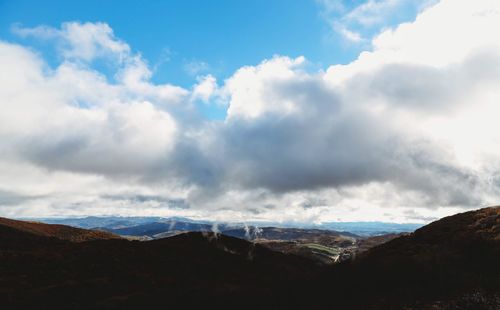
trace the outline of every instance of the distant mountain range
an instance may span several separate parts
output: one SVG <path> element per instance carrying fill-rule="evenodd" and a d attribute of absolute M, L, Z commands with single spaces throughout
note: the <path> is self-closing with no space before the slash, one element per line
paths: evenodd
<path fill-rule="evenodd" d="M 419 228 L 423 226 L 422 224 L 410 223 L 397 223 L 375 222 L 326 222 L 318 226 L 323 229 L 327 229 L 345 232 L 350 232 L 360 236 L 372 236 L 405 232 L 412 232 Z"/>
<path fill-rule="evenodd" d="M 1 219 L 0 224 L 0 293 L 2 309 L 46 308 L 55 309 L 115 309 L 136 307 L 147 308 L 165 306 L 187 308 L 202 307 L 233 308 L 376 309 L 500 309 L 500 208 L 496 207 L 458 214 L 429 224 L 409 234 L 393 236 L 391 240 L 368 249 L 338 264 L 330 265 L 319 265 L 304 257 L 272 250 L 262 244 L 210 232 L 191 232 L 145 242 L 132 241 L 98 231 L 86 231 L 65 226 Z M 304 232 L 291 230 L 287 234 L 298 241 Z M 274 227 L 266 235 L 272 239 L 278 231 Z"/>
<path fill-rule="evenodd" d="M 168 221 L 164 222 L 152 222 L 129 227 L 117 228 L 98 227 L 94 228 L 118 234 L 124 236 L 146 236 L 152 238 L 160 238 L 176 234 L 179 232 L 196 231 L 207 231 L 207 232 L 212 230 L 212 225 L 195 223 L 184 222 L 176 221 Z"/>
<path fill-rule="evenodd" d="M 168 221 L 197 222 L 187 218 L 175 217 L 170 218 L 154 217 L 122 217 L 116 216 L 104 217 L 88 216 L 90 217 L 74 218 L 31 218 L 25 220 L 33 220 L 51 224 L 60 224 L 89 229 L 97 227 L 116 229 L 140 225 L 157 222 Z"/>
<path fill-rule="evenodd" d="M 408 223 L 360 222 L 327 222 L 320 224 L 310 225 L 295 223 L 261 222 L 239 223 L 218 223 L 211 221 L 198 220 L 182 217 L 170 217 L 166 218 L 158 217 L 93 217 L 73 218 L 34 218 L 25 220 L 33 220 L 53 224 L 60 224 L 89 229 L 95 228 L 110 229 L 119 229 L 155 223 L 165 223 L 169 226 L 178 223 L 179 231 L 205 231 L 209 225 L 211 230 L 216 224 L 218 228 L 244 228 L 245 226 L 264 227 L 293 228 L 331 230 L 342 232 L 347 232 L 361 236 L 374 236 L 392 233 L 411 232 L 422 226 L 422 224 Z M 199 224 L 199 230 L 195 225 L 190 229 L 182 229 L 182 223 Z M 138 235 L 133 230 L 129 235 Z"/>

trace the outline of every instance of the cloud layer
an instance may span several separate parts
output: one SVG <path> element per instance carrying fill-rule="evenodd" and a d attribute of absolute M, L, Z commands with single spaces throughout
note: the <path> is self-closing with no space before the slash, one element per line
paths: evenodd
<path fill-rule="evenodd" d="M 500 126 L 496 118 L 500 111 L 500 40 L 492 31 L 500 27 L 500 6 L 497 1 L 462 1 L 450 0 L 431 6 L 417 16 L 416 20 L 382 32 L 372 40 L 372 48 L 347 65 L 336 65 L 311 73 L 304 57 L 275 56 L 256 65 L 241 68 L 225 81 L 219 82 L 211 75 L 198 77 L 199 84 L 187 89 L 168 84 L 157 85 L 151 81 L 152 72 L 145 60 L 124 42 L 114 36 L 112 29 L 105 23 L 65 23 L 58 29 L 42 26 L 33 28 L 13 27 L 17 35 L 51 41 L 59 52 L 60 64 L 50 67 L 40 54 L 26 46 L 0 41 L 0 214 L 7 216 L 33 216 L 95 214 L 149 214 L 198 216 L 226 220 L 322 221 L 335 220 L 364 220 L 415 221 L 496 202 L 500 195 Z M 205 119 L 198 111 L 197 103 L 227 105 L 227 118 L 222 121 Z M 99 72 L 94 65 L 97 60 L 112 64 L 113 74 Z"/>

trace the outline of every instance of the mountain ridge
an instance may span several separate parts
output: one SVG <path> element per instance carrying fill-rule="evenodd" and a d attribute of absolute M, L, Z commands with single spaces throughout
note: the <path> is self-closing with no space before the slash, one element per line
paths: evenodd
<path fill-rule="evenodd" d="M 107 232 L 96 230 L 92 230 L 77 228 L 65 225 L 53 224 L 49 224 L 38 222 L 14 220 L 0 217 L 0 225 L 39 236 L 50 237 L 76 242 L 80 242 L 93 240 L 112 239 L 122 239 L 118 235 Z"/>

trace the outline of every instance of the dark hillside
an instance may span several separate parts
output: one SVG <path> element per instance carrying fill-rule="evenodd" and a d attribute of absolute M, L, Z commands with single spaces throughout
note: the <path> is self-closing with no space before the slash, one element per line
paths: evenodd
<path fill-rule="evenodd" d="M 250 296 L 254 296 L 254 306 L 264 301 L 271 304 L 282 300 L 274 298 L 282 293 L 293 284 L 311 277 L 316 267 L 308 261 L 298 257 L 281 254 L 236 238 L 215 235 L 211 233 L 188 233 L 169 238 L 146 242 L 119 240 L 101 240 L 77 243 L 31 234 L 0 225 L 0 294 L 5 309 L 34 308 L 41 304 L 48 308 L 68 309 L 73 308 L 111 308 L 136 305 L 136 306 L 159 305 L 168 300 L 169 306 L 196 306 L 215 304 L 221 306 L 236 305 Z"/>
<path fill-rule="evenodd" d="M 144 242 L 115 239 L 102 239 L 80 242 L 81 237 L 76 238 L 59 226 L 40 228 L 39 224 L 4 221 L 0 225 L 0 295 L 3 309 L 67 309 L 179 307 L 185 308 L 204 307 L 225 309 L 229 308 L 380 309 L 500 309 L 500 303 L 500 207 L 459 214 L 439 220 L 418 230 L 412 234 L 404 235 L 359 254 L 355 259 L 329 267 L 319 267 L 307 259 L 272 251 L 260 245 L 236 238 L 202 232 L 181 234 L 173 237 Z M 76 230 L 76 236 L 87 236 L 82 231 Z"/>
<path fill-rule="evenodd" d="M 392 308 L 398 309 L 404 306 L 419 307 L 426 307 L 434 304 L 451 305 L 468 296 L 474 296 L 471 300 L 467 300 L 471 307 L 463 306 L 467 309 L 494 309 L 500 305 L 500 207 L 463 213 L 441 219 L 419 229 L 412 234 L 403 236 L 373 248 L 362 254 L 357 259 L 336 266 L 323 277 L 322 283 L 326 283 L 333 279 L 342 279 L 333 286 L 342 296 L 346 296 L 346 302 L 358 301 L 360 309 L 369 306 L 382 309 Z"/>

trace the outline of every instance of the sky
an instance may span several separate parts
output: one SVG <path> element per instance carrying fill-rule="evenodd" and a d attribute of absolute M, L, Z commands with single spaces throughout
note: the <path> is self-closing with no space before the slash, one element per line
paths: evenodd
<path fill-rule="evenodd" d="M 0 214 L 4 217 L 36 217 L 102 215 L 138 215 L 183 216 L 224 221 L 268 221 L 310 223 L 344 221 L 428 222 L 443 216 L 497 203 L 500 193 L 500 126 L 496 119 L 500 94 L 500 38 L 494 32 L 500 28 L 500 2 L 492 0 L 417 0 L 178 1 L 0 1 Z"/>

